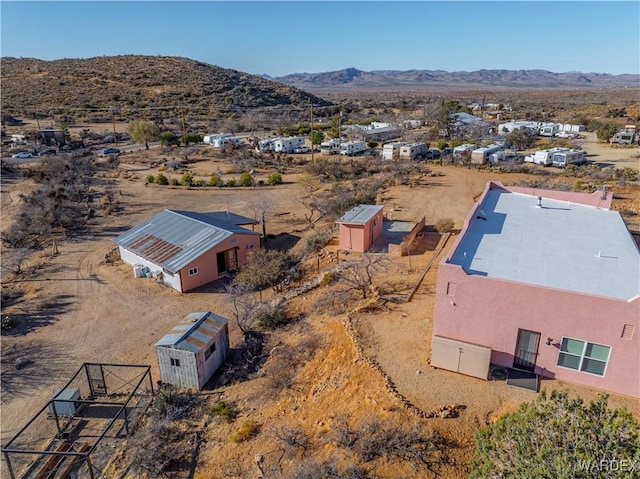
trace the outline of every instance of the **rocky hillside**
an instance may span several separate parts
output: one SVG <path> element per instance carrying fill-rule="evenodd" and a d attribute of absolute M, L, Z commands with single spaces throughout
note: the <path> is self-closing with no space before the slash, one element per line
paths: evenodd
<path fill-rule="evenodd" d="M 543 70 L 489 70 L 450 72 L 439 70 L 411 70 L 405 71 L 385 70 L 366 72 L 351 67 L 340 71 L 317 73 L 296 73 L 277 78 L 276 81 L 307 90 L 326 88 L 336 89 L 395 88 L 448 88 L 513 87 L 555 89 L 558 88 L 577 88 L 590 87 L 594 88 L 625 87 L 640 87 L 640 75 L 627 74 L 619 75 L 574 72 L 556 73 Z"/>
<path fill-rule="evenodd" d="M 209 109 L 235 107 L 307 106 L 311 101 L 316 105 L 329 105 L 330 102 L 288 85 L 257 76 L 180 57 L 126 55 L 122 56 L 107 56 L 84 59 L 69 59 L 46 61 L 36 59 L 3 57 L 1 61 L 2 109 L 4 113 L 21 115 L 36 111 L 47 114 L 74 109 L 87 110 L 115 109 L 156 110 L 181 107 Z"/>

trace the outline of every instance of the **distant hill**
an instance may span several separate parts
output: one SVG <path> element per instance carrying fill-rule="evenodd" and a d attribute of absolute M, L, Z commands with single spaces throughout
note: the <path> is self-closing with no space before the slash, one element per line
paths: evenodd
<path fill-rule="evenodd" d="M 122 110 L 130 108 L 149 110 L 181 106 L 196 108 L 227 107 L 269 107 L 285 105 L 306 106 L 312 101 L 316 106 L 330 105 L 330 102 L 291 86 L 257 76 L 180 57 L 126 55 L 97 57 L 86 59 L 66 59 L 49 61 L 27 58 L 4 57 L 0 59 L 1 64 L 0 79 L 2 87 L 2 113 L 22 114 L 26 111 L 50 112 L 54 110 L 116 108 Z"/>
<path fill-rule="evenodd" d="M 532 88 L 575 88 L 640 87 L 640 75 L 630 74 L 616 75 L 597 73 L 585 73 L 577 72 L 555 73 L 544 70 L 487 70 L 451 72 L 439 70 L 411 70 L 403 71 L 391 70 L 363 71 L 352 67 L 338 71 L 318 73 L 296 73 L 276 78 L 274 80 L 306 90 L 329 88 L 334 89 L 366 89 L 383 87 L 390 88 L 425 87 L 440 88 L 517 87 Z"/>

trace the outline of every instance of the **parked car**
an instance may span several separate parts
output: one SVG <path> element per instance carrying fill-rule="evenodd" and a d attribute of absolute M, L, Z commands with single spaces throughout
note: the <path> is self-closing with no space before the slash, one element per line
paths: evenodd
<path fill-rule="evenodd" d="M 12 158 L 17 159 L 32 158 L 33 156 L 33 154 L 29 152 L 20 152 L 13 155 L 12 154 Z"/>
<path fill-rule="evenodd" d="M 451 156 L 453 153 L 453 149 L 451 148 L 446 148 L 442 150 L 442 157 Z"/>
<path fill-rule="evenodd" d="M 115 154 L 120 154 L 121 152 L 119 149 L 115 148 L 106 148 L 102 150 L 102 154 L 104 155 Z"/>
<path fill-rule="evenodd" d="M 440 150 L 436 149 L 429 149 L 425 155 L 425 158 L 429 160 L 439 159 L 441 157 L 441 153 Z"/>
<path fill-rule="evenodd" d="M 47 148 L 39 152 L 38 155 L 41 156 L 54 155 L 57 153 L 55 149 L 51 148 Z"/>
<path fill-rule="evenodd" d="M 294 153 L 306 153 L 310 151 L 308 147 L 299 147 L 301 148 L 296 148 L 294 151 Z"/>

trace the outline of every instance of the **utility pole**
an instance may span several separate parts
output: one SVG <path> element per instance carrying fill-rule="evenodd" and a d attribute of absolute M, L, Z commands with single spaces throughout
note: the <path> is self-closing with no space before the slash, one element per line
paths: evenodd
<path fill-rule="evenodd" d="M 313 103 L 311 100 L 310 105 L 310 118 L 311 138 L 311 157 L 312 165 L 315 166 L 314 155 L 314 140 L 313 119 Z"/>
<path fill-rule="evenodd" d="M 184 107 L 181 112 L 182 125 L 183 137 L 183 144 L 186 148 L 186 135 L 185 124 L 185 120 Z"/>
<path fill-rule="evenodd" d="M 112 122 L 114 139 L 115 147 L 119 146 L 118 145 L 117 140 L 117 136 L 115 124 L 115 120 L 114 116 L 115 116 L 113 107 L 111 111 L 112 115 Z"/>

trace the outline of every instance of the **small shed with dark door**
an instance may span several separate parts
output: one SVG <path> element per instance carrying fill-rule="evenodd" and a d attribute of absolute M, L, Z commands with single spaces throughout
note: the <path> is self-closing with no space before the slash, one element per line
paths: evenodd
<path fill-rule="evenodd" d="M 229 353 L 228 319 L 210 312 L 198 312 L 189 314 L 156 344 L 158 363 L 162 382 L 169 384 L 201 390 L 207 382 L 224 362 Z"/>

